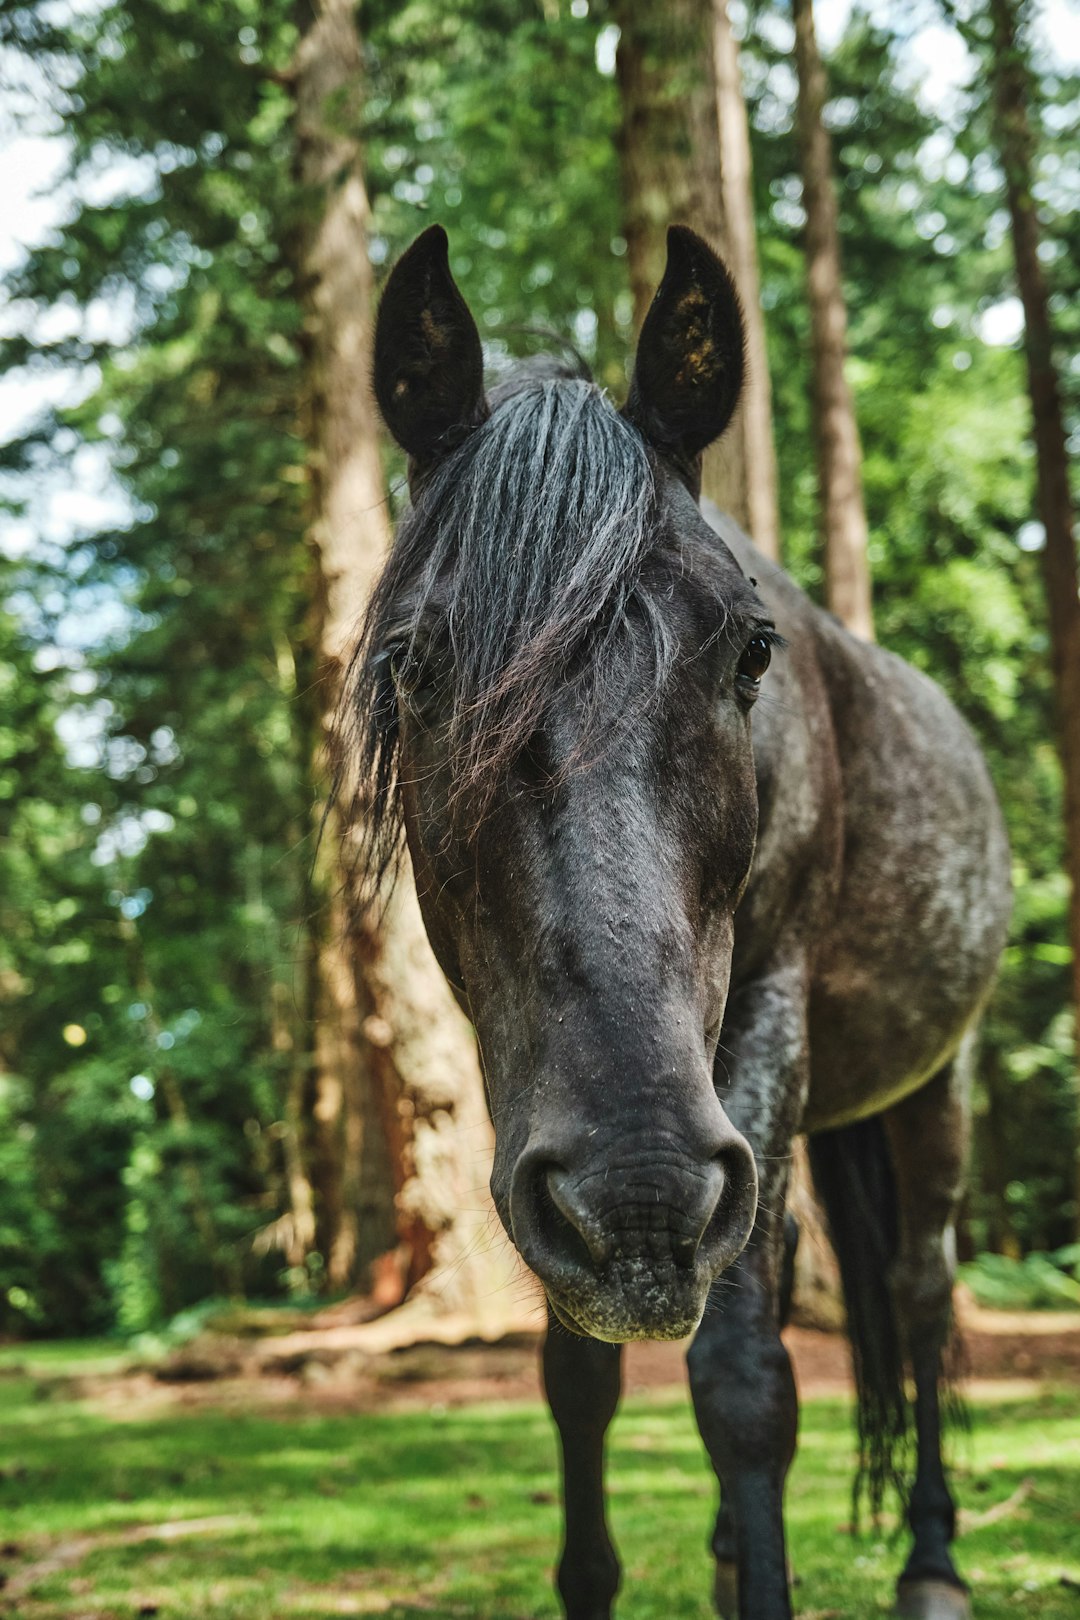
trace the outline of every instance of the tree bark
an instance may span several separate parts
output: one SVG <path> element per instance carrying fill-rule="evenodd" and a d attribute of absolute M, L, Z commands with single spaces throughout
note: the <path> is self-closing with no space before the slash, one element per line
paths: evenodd
<path fill-rule="evenodd" d="M 841 273 L 837 203 L 833 186 L 831 143 L 822 117 L 827 85 L 815 35 L 812 0 L 793 0 L 798 96 L 798 131 L 806 218 L 805 243 L 813 354 L 815 423 L 820 496 L 820 517 L 828 606 L 853 633 L 867 640 L 874 639 L 868 555 L 868 534 L 861 482 L 861 447 L 851 392 L 845 375 L 846 316 Z"/>
<path fill-rule="evenodd" d="M 802 1137 L 793 1143 L 792 1161 L 786 1206 L 798 1221 L 799 1241 L 796 1253 L 792 1319 L 799 1326 L 834 1332 L 844 1326 L 845 1309 L 838 1265 L 828 1233 L 827 1222 L 814 1188 L 806 1143 Z"/>
<path fill-rule="evenodd" d="M 626 240 L 636 325 L 639 329 L 666 263 L 666 227 L 673 220 L 691 224 L 727 259 L 739 288 L 747 324 L 748 381 L 741 407 L 721 444 L 706 455 L 702 491 L 731 513 L 769 556 L 779 556 L 776 461 L 771 422 L 771 402 L 757 265 L 748 120 L 741 89 L 737 51 L 724 0 L 677 0 L 660 8 L 649 0 L 614 0 L 613 15 L 621 30 L 616 63 L 622 110 L 620 140 Z M 801 1321 L 831 1327 L 842 1315 L 838 1277 L 801 1143 L 794 1158 L 790 1198 L 803 1233 L 798 1253 L 797 1298 Z"/>
<path fill-rule="evenodd" d="M 771 389 L 756 240 L 750 125 L 741 82 L 738 46 L 731 25 L 726 0 L 713 0 L 713 51 L 725 239 L 728 261 L 741 296 L 746 334 L 746 380 L 744 385 L 741 422 L 745 472 L 747 525 L 754 542 L 765 555 L 779 562 L 781 554 L 777 462 L 773 434 Z"/>
<path fill-rule="evenodd" d="M 325 788 L 325 751 L 350 637 L 363 607 L 368 577 L 387 548 L 389 535 L 375 427 L 364 389 L 368 370 L 372 277 L 366 244 L 368 209 L 356 136 L 361 59 L 352 6 L 341 0 L 300 8 L 304 26 L 295 63 L 297 166 L 305 218 L 301 241 L 300 282 L 305 301 L 306 393 L 311 548 L 316 562 L 316 598 L 310 636 L 318 671 L 314 698 L 312 754 L 317 793 Z M 319 904 L 313 908 L 309 1000 L 313 1021 L 310 1079 L 306 1099 L 318 1240 L 328 1286 L 335 1290 L 366 1283 L 370 1265 L 396 1238 L 386 1156 L 380 1177 L 372 1174 L 379 1144 L 367 1141 L 380 1127 L 377 1095 L 362 1037 L 345 887 L 337 859 L 340 831 L 332 816 L 324 831 L 315 883 Z M 363 1211 L 358 1174 L 366 1157 L 371 1204 Z"/>
<path fill-rule="evenodd" d="M 619 143 L 627 255 L 636 330 L 640 329 L 666 265 L 666 233 L 669 223 L 685 223 L 702 235 L 718 253 L 726 257 L 726 236 L 721 183 L 712 33 L 712 0 L 668 0 L 662 7 L 653 0 L 612 0 L 612 17 L 621 30 L 615 65 L 621 104 Z M 743 406 L 739 407 L 721 442 L 706 451 L 703 468 L 703 493 L 723 507 L 745 528 L 750 528 Z"/>
<path fill-rule="evenodd" d="M 990 0 L 994 128 L 1004 170 L 1017 280 L 1025 316 L 1025 349 L 1036 455 L 1037 506 L 1046 533 L 1041 559 L 1049 622 L 1052 668 L 1058 715 L 1059 748 L 1064 776 L 1065 857 L 1070 880 L 1069 934 L 1072 957 L 1072 988 L 1078 1044 L 1080 1040 L 1080 586 L 1065 431 L 1046 284 L 1039 255 L 1039 226 L 1034 195 L 1035 138 L 1029 115 L 1029 72 L 1018 30 L 1018 9 L 1012 0 Z"/>
<path fill-rule="evenodd" d="M 422 1282 L 440 1306 L 489 1312 L 507 1265 L 493 1256 L 495 1220 L 487 1191 L 492 1142 L 473 1033 L 452 999 L 427 943 L 409 873 L 403 873 L 378 927 L 356 902 L 348 828 L 329 824 L 323 839 L 334 869 L 325 875 L 329 902 L 316 956 L 318 1010 L 312 1082 L 321 1226 L 330 1284 L 339 1288 L 359 1281 L 378 1253 L 396 1244 L 402 1291 Z M 367 248 L 369 211 L 357 134 L 363 63 L 353 0 L 315 0 L 298 46 L 294 80 L 300 182 L 312 212 L 301 267 L 307 314 L 312 542 L 322 583 L 315 636 L 321 671 L 322 726 L 327 750 L 333 751 L 333 717 L 358 620 L 389 544 L 389 526 L 369 379 L 373 278 Z"/>

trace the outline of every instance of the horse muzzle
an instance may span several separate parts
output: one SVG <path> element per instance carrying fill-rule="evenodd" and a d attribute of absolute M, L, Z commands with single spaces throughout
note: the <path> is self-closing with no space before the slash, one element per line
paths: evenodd
<path fill-rule="evenodd" d="M 725 1130 L 701 1152 L 691 1155 L 678 1143 L 653 1144 L 647 1153 L 618 1149 L 577 1164 L 573 1152 L 554 1143 L 530 1142 L 515 1167 L 510 1192 L 510 1233 L 523 1258 L 543 1283 L 556 1316 L 571 1330 L 609 1342 L 684 1338 L 700 1321 L 711 1283 L 739 1256 L 749 1237 L 756 1213 L 757 1174 L 749 1144 L 724 1120 Z"/>

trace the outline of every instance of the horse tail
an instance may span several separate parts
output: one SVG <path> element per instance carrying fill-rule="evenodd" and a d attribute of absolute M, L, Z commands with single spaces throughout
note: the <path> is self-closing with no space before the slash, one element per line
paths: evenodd
<path fill-rule="evenodd" d="M 839 1264 L 856 1387 L 859 1460 L 853 1495 L 856 1523 L 864 1494 L 876 1520 L 888 1486 L 895 1487 L 905 1505 L 908 1497 L 910 1414 L 905 1382 L 903 1349 L 888 1279 L 899 1242 L 899 1215 L 895 1181 L 883 1120 L 878 1116 L 810 1137 L 808 1146 L 814 1184 L 825 1210 L 831 1241 Z"/>

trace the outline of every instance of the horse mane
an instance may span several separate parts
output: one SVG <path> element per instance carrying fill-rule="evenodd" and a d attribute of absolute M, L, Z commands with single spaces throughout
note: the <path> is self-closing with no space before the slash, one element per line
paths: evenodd
<path fill-rule="evenodd" d="M 490 416 L 429 473 L 398 529 L 387 563 L 372 595 L 346 678 L 337 732 L 335 792 L 355 772 L 351 821 L 360 839 L 366 885 L 378 886 L 395 859 L 400 837 L 397 704 L 391 665 L 444 685 L 455 802 L 478 824 L 498 784 L 538 728 L 557 690 L 571 684 L 578 695 L 582 723 L 574 764 L 594 758 L 658 696 L 677 653 L 677 641 L 663 608 L 670 569 L 650 568 L 663 543 L 653 462 L 643 440 L 597 385 L 551 362 L 529 364 L 490 394 Z"/>

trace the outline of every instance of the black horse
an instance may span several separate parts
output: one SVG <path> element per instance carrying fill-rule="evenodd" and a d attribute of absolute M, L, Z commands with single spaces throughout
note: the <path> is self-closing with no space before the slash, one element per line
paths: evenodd
<path fill-rule="evenodd" d="M 570 1620 L 608 1620 L 620 1573 L 604 1517 L 602 1443 L 619 1398 L 621 1341 L 696 1333 L 688 1357 L 694 1409 L 722 1488 L 714 1541 L 720 1611 L 750 1620 L 787 1620 L 791 1612 L 783 1520 L 784 1479 L 795 1448 L 797 1401 L 781 1329 L 792 1241 L 783 1211 L 793 1137 L 805 1131 L 842 1269 L 859 1391 L 863 1472 L 877 1501 L 906 1430 L 905 1360 L 913 1373 L 916 1464 L 908 1502 L 913 1545 L 898 1587 L 900 1612 L 930 1620 L 967 1614 L 967 1593 L 949 1552 L 955 1516 L 941 1461 L 938 1378 L 950 1315 L 953 1224 L 965 1161 L 971 1040 L 1002 946 L 1009 906 L 1008 850 L 991 784 L 971 734 L 935 684 L 880 648 L 855 642 L 715 511 L 698 509 L 700 454 L 728 424 L 742 384 L 743 344 L 738 302 L 724 266 L 690 230 L 672 228 L 667 269 L 642 332 L 628 402 L 620 413 L 594 384 L 548 362 L 485 394 L 478 331 L 450 273 L 445 231 L 432 226 L 395 266 L 378 312 L 374 385 L 387 426 L 409 455 L 412 502 L 370 606 L 346 704 L 366 791 L 363 811 L 372 880 L 383 875 L 405 830 L 431 945 L 477 1031 L 497 1144 L 491 1191 L 502 1223 L 546 1289 L 553 1319 L 544 1354 L 545 1384 L 563 1447 L 566 1529 L 557 1582 Z"/>

